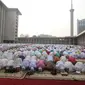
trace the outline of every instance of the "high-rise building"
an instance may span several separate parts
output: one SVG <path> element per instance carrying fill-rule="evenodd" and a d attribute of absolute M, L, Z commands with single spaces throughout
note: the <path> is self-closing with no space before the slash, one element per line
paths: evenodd
<path fill-rule="evenodd" d="M 6 15 L 6 23 L 5 34 L 4 38 L 5 42 L 7 41 L 16 42 L 16 38 L 18 37 L 18 15 L 20 15 L 21 14 L 18 9 L 14 8 L 11 8 L 7 10 Z"/>
<path fill-rule="evenodd" d="M 83 20 L 77 20 L 77 34 L 79 34 L 85 30 L 85 19 L 81 19 Z"/>
<path fill-rule="evenodd" d="M 16 42 L 16 38 L 18 37 L 18 15 L 21 15 L 20 11 L 16 8 L 8 8 L 1 0 L 0 2 L 0 43 L 7 42 Z"/>
<path fill-rule="evenodd" d="M 5 21 L 6 17 L 6 14 L 7 8 L 0 0 L 0 42 L 3 42 L 4 36 L 5 32 L 4 34 L 5 27 L 5 23 L 6 19 Z"/>

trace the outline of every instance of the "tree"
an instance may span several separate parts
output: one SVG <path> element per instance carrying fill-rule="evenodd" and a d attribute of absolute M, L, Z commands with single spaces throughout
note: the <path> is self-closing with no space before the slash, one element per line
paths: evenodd
<path fill-rule="evenodd" d="M 25 37 L 29 37 L 28 33 L 27 35 L 26 33 Z"/>
<path fill-rule="evenodd" d="M 38 37 L 35 35 L 31 36 L 34 37 Z"/>
<path fill-rule="evenodd" d="M 21 34 L 20 37 L 24 37 L 24 34 Z"/>

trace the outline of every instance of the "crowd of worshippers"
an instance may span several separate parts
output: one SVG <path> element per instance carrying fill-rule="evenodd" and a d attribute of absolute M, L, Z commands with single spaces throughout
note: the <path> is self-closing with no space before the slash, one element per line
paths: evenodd
<path fill-rule="evenodd" d="M 80 73 L 84 73 L 85 71 L 85 63 L 81 62 L 77 62 L 76 59 L 84 59 L 85 57 L 85 48 L 80 46 L 66 45 L 40 45 L 36 44 L 34 45 L 26 45 L 16 48 L 11 49 L 4 51 L 0 51 L 0 67 L 1 71 L 3 69 L 6 71 L 4 72 L 12 73 L 21 71 L 25 71 L 34 72 L 32 73 L 37 72 L 42 72 L 46 70 L 51 72 L 52 75 L 56 74 L 56 72 L 66 72 L 70 73 L 71 72 Z"/>

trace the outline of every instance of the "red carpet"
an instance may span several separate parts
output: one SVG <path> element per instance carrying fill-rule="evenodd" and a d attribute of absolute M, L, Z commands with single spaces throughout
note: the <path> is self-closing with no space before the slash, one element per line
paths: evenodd
<path fill-rule="evenodd" d="M 85 85 L 85 81 L 69 81 L 71 80 L 67 81 L 53 80 L 43 80 L 33 79 L 35 80 L 27 79 L 18 80 L 20 79 L 10 79 L 4 78 L 6 79 L 0 78 L 0 85 Z"/>

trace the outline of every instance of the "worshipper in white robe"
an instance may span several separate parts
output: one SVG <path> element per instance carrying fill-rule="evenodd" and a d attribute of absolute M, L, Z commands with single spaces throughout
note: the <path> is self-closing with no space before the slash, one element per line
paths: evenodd
<path fill-rule="evenodd" d="M 32 49 L 30 52 L 30 56 L 35 56 L 35 53 Z"/>
<path fill-rule="evenodd" d="M 83 52 L 80 53 L 80 58 L 83 59 L 85 58 L 85 53 Z"/>
<path fill-rule="evenodd" d="M 14 60 L 9 60 L 7 64 L 8 68 L 10 66 L 14 66 Z"/>
<path fill-rule="evenodd" d="M 16 50 L 13 55 L 14 55 L 14 59 L 16 57 L 17 59 L 18 55 L 18 54 L 17 50 Z"/>
<path fill-rule="evenodd" d="M 9 52 L 8 51 L 7 58 L 8 60 L 12 60 L 14 56 L 13 57 L 13 53 Z"/>
<path fill-rule="evenodd" d="M 84 65 L 82 71 L 82 73 L 85 73 L 85 63 L 82 65 Z"/>
<path fill-rule="evenodd" d="M 2 61 L 2 68 L 6 68 L 7 64 L 8 64 L 9 60 L 5 58 L 3 58 Z"/>
<path fill-rule="evenodd" d="M 8 53 L 6 50 L 2 55 L 2 58 L 7 58 L 8 56 L 7 57 Z"/>
<path fill-rule="evenodd" d="M 22 59 L 22 62 L 25 58 L 25 54 L 24 56 L 23 52 L 19 51 L 16 51 L 14 54 L 14 59 L 18 58 L 18 57 Z"/>
<path fill-rule="evenodd" d="M 14 60 L 9 60 L 5 69 L 5 73 L 6 72 L 12 73 L 16 71 L 15 70 L 13 66 L 14 66 Z"/>
<path fill-rule="evenodd" d="M 24 53 L 23 54 L 26 56 L 30 55 L 30 51 L 26 50 L 22 52 Z"/>
<path fill-rule="evenodd" d="M 66 61 L 64 65 L 65 68 L 69 70 L 69 72 L 73 72 L 74 70 L 74 66 L 70 61 Z"/>
<path fill-rule="evenodd" d="M 30 66 L 29 64 L 30 69 L 34 71 L 37 67 L 36 64 L 37 64 L 37 60 L 36 56 L 32 56 L 30 60 Z"/>
<path fill-rule="evenodd" d="M 84 66 L 85 65 L 81 62 L 77 62 L 75 65 L 75 69 L 77 73 L 78 72 L 81 73 Z"/>
<path fill-rule="evenodd" d="M 41 53 L 40 52 L 36 50 L 35 53 L 36 57 L 39 58 L 41 57 Z"/>
<path fill-rule="evenodd" d="M 18 56 L 22 55 L 23 52 L 21 51 L 17 51 Z"/>
<path fill-rule="evenodd" d="M 23 70 L 29 70 L 30 68 L 30 62 L 28 58 L 24 59 L 21 66 Z"/>
<path fill-rule="evenodd" d="M 64 67 L 64 62 L 60 60 L 61 61 L 56 62 L 56 69 L 62 71 L 64 70 L 65 66 Z"/>
<path fill-rule="evenodd" d="M 3 66 L 2 59 L 0 59 L 0 68 L 1 70 Z"/>
<path fill-rule="evenodd" d="M 22 60 L 21 58 L 16 58 L 14 61 L 14 66 L 13 67 L 17 70 L 15 71 L 20 71 L 21 70 Z"/>
<path fill-rule="evenodd" d="M 31 58 L 28 54 L 25 58 L 25 60 L 29 60 L 30 62 Z"/>
<path fill-rule="evenodd" d="M 2 59 L 3 52 L 1 50 L 0 53 L 0 59 Z"/>

